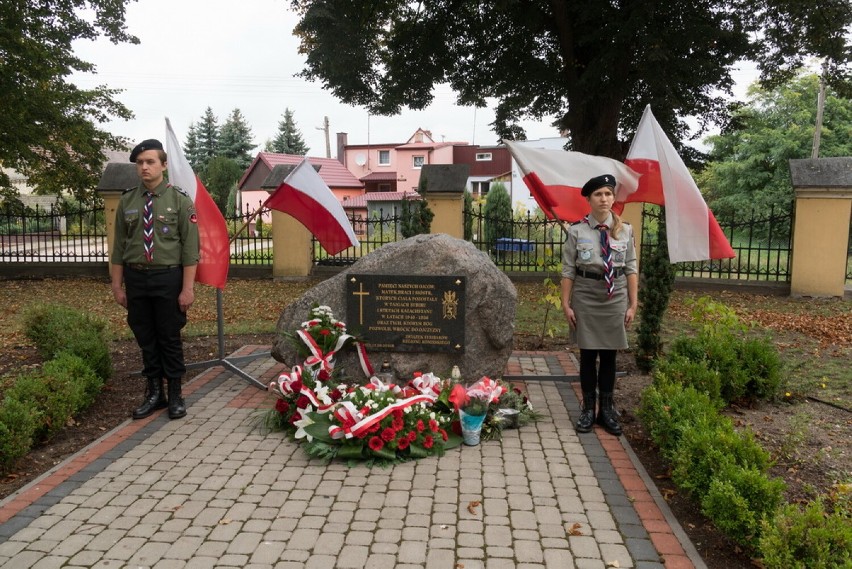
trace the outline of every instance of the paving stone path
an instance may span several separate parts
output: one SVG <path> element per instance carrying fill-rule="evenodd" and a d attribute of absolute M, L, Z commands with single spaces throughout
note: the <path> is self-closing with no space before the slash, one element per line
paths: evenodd
<path fill-rule="evenodd" d="M 443 455 L 385 468 L 350 467 L 338 462 L 327 465 L 312 459 L 281 433 L 263 434 L 254 425 L 259 414 L 273 403 L 271 397 L 220 366 L 208 370 L 187 385 L 188 418 L 170 422 L 163 411 L 143 421 L 129 421 L 0 504 L 0 569 L 153 568 L 160 569 L 229 568 L 425 568 L 429 569 L 576 568 L 701 568 L 705 566 L 622 437 L 617 439 L 600 430 L 579 437 L 571 426 L 577 412 L 576 364 L 567 353 L 516 352 L 509 360 L 505 377 L 525 385 L 532 403 L 550 418 L 504 434 L 502 440 L 454 449 Z M 242 369 L 265 383 L 285 368 L 264 354 Z M 247 346 L 233 357 L 269 351 L 267 346 Z"/>

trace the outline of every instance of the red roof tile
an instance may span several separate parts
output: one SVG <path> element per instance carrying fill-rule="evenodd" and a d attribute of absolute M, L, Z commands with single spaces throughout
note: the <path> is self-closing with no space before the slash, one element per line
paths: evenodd
<path fill-rule="evenodd" d="M 392 181 L 396 180 L 397 174 L 396 172 L 373 172 L 359 179 L 361 182 L 376 181 Z"/>
<path fill-rule="evenodd" d="M 405 192 L 368 192 L 359 196 L 351 197 L 341 202 L 342 206 L 346 209 L 362 209 L 366 208 L 368 202 L 377 202 L 400 201 L 405 198 L 417 200 L 421 198 L 417 192 L 411 191 Z"/>
<path fill-rule="evenodd" d="M 320 166 L 319 172 L 320 176 L 330 188 L 363 188 L 363 184 L 338 160 L 331 158 L 307 157 L 309 163 L 315 166 Z M 294 165 L 299 164 L 305 157 L 300 155 L 295 155 L 261 152 L 256 157 L 240 181 L 240 187 L 261 161 L 270 172 L 277 165 L 285 164 Z"/>

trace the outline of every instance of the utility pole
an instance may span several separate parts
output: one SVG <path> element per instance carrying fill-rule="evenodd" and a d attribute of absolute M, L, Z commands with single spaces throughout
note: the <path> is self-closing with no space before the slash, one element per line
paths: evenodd
<path fill-rule="evenodd" d="M 825 83 L 825 68 L 820 76 L 819 88 L 817 105 L 817 111 L 811 158 L 816 160 L 819 156 L 819 151 L 825 99 L 826 84 Z"/>
<path fill-rule="evenodd" d="M 314 127 L 318 130 L 323 130 L 325 135 L 326 151 L 326 158 L 331 158 L 330 143 L 329 125 L 329 121 L 328 116 L 324 116 L 323 127 Z"/>

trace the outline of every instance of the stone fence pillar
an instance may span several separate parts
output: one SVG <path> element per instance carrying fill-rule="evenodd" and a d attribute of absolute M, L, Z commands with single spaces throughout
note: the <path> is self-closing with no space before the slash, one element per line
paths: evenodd
<path fill-rule="evenodd" d="M 852 157 L 790 160 L 791 177 L 795 193 L 795 224 L 793 232 L 791 296 L 843 297 L 844 293 L 850 221 L 852 210 Z"/>
<path fill-rule="evenodd" d="M 464 202 L 463 198 L 469 172 L 469 165 L 424 165 L 421 172 L 421 178 L 426 180 L 426 198 L 430 208 L 434 214 L 430 233 L 434 234 L 443 233 L 459 239 L 464 239 L 464 224 L 463 216 Z"/>
<path fill-rule="evenodd" d="M 300 222 L 288 214 L 272 209 L 271 214 L 273 253 L 273 279 L 299 279 L 310 276 L 312 266 L 312 235 Z M 296 165 L 276 165 L 261 184 L 261 188 L 271 193 L 275 191 L 293 170 Z M 318 171 L 320 167 L 313 166 Z"/>
<path fill-rule="evenodd" d="M 122 163 L 114 162 L 107 164 L 96 189 L 104 201 L 104 208 L 108 248 L 108 257 L 112 253 L 114 245 L 115 219 L 118 203 L 123 192 L 129 188 L 134 188 L 140 184 L 140 180 L 136 171 L 136 165 L 132 163 Z"/>

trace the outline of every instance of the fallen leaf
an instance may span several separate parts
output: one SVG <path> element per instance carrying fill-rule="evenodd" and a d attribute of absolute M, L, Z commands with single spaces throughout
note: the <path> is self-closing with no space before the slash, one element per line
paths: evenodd
<path fill-rule="evenodd" d="M 581 524 L 579 523 L 574 523 L 567 531 L 568 535 L 575 536 L 579 536 L 583 535 L 583 534 L 580 528 L 581 528 Z"/>
<path fill-rule="evenodd" d="M 617 560 L 614 560 L 612 561 L 605 562 L 608 567 L 614 567 L 616 568 L 620 567 L 619 561 Z"/>
<path fill-rule="evenodd" d="M 477 513 L 476 508 L 482 503 L 479 501 L 471 501 L 468 505 L 467 509 L 471 514 L 476 515 L 477 515 Z"/>
<path fill-rule="evenodd" d="M 226 525 L 231 523 L 232 521 L 232 520 L 227 518 L 223 518 L 217 523 L 220 525 Z"/>

